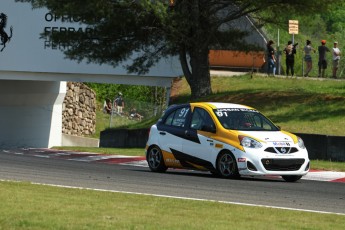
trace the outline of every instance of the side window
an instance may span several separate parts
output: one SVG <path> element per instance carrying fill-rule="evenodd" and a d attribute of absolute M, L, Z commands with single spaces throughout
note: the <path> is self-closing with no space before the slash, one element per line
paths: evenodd
<path fill-rule="evenodd" d="M 255 116 L 254 119 L 256 123 L 256 126 L 260 128 L 260 129 L 267 130 L 272 130 L 272 126 L 265 120 L 261 118 L 263 117 Z"/>
<path fill-rule="evenodd" d="M 180 127 L 184 127 L 186 122 L 186 118 L 187 118 L 190 111 L 190 108 L 188 107 L 182 107 L 184 108 L 180 108 L 174 111 L 170 114 L 169 114 L 164 123 L 164 124 L 169 125 Z"/>
<path fill-rule="evenodd" d="M 199 108 L 195 108 L 193 112 L 193 114 L 190 128 L 198 130 L 201 130 L 210 132 L 214 132 L 215 130 L 215 125 L 211 117 L 207 111 L 203 109 Z"/>
<path fill-rule="evenodd" d="M 164 124 L 169 125 L 173 124 L 172 123 L 172 122 L 175 112 L 173 112 L 169 114 L 164 123 Z"/>

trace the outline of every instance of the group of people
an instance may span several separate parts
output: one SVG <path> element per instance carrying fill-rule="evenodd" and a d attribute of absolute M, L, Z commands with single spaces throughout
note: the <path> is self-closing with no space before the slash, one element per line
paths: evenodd
<path fill-rule="evenodd" d="M 123 111 L 125 104 L 121 91 L 118 95 L 114 100 L 114 106 L 115 110 L 112 109 L 112 103 L 110 99 L 106 99 L 103 108 L 103 112 L 109 114 L 113 115 L 111 114 L 115 113 L 121 116 L 124 114 Z M 137 112 L 136 108 L 131 108 L 129 112 L 129 114 L 128 118 L 130 119 L 134 119 L 140 121 L 143 119 L 143 116 Z"/>
<path fill-rule="evenodd" d="M 122 93 L 120 92 L 116 98 L 114 100 L 114 106 L 115 110 L 113 111 L 112 107 L 112 103 L 110 99 L 106 99 L 103 109 L 103 112 L 109 114 L 113 114 L 111 113 L 115 112 L 120 115 L 123 113 L 124 103 L 124 101 L 122 97 Z"/>
<path fill-rule="evenodd" d="M 325 77 L 325 71 L 328 65 L 326 52 L 332 52 L 332 77 L 337 79 L 337 71 L 339 67 L 339 64 L 341 52 L 338 47 L 338 43 L 336 40 L 331 51 L 326 45 L 326 40 L 321 40 L 321 44 L 318 48 L 319 59 L 318 62 L 318 77 Z M 293 41 L 289 41 L 283 51 L 286 57 L 286 75 L 289 76 L 289 75 L 294 76 L 295 73 L 294 68 L 296 49 L 298 44 L 293 44 Z M 276 72 L 276 65 L 277 61 L 275 53 L 276 52 L 272 45 L 275 43 L 271 40 L 267 44 L 267 75 L 273 74 L 274 76 Z M 304 49 L 303 48 L 304 54 L 304 60 L 306 64 L 306 70 L 304 76 L 308 77 L 310 72 L 312 68 L 312 58 L 311 54 L 317 51 L 311 45 L 311 41 L 307 39 Z"/>

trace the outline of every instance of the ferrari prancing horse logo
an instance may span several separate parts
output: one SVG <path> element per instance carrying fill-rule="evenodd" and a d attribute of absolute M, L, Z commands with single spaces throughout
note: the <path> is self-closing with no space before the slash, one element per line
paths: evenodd
<path fill-rule="evenodd" d="M 12 25 L 10 28 L 10 35 L 7 34 L 5 30 L 5 28 L 7 24 L 7 15 L 3 13 L 0 13 L 0 31 L 1 45 L 3 46 L 0 52 L 2 52 L 6 46 L 6 43 L 8 43 L 12 37 L 13 29 Z"/>

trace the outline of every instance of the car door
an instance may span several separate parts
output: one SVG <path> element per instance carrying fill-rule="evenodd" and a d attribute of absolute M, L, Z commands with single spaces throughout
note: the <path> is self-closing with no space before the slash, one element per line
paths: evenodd
<path fill-rule="evenodd" d="M 166 117 L 164 121 L 158 126 L 158 133 L 159 137 L 158 139 L 159 145 L 163 151 L 167 153 L 171 153 L 173 154 L 182 152 L 182 142 L 185 137 L 186 122 L 190 114 L 190 107 L 191 106 L 187 105 L 182 107 L 178 107 L 170 112 Z M 171 156 L 165 156 L 169 158 L 174 158 Z"/>
<path fill-rule="evenodd" d="M 182 143 L 182 149 L 185 154 L 189 157 L 189 162 L 196 165 L 201 166 L 209 170 L 213 168 L 213 162 L 215 161 L 216 155 L 218 151 L 215 147 L 215 142 L 212 137 L 216 134 L 216 129 L 215 124 L 212 118 L 208 112 L 204 109 L 199 107 L 195 107 L 191 116 L 191 120 L 188 128 L 185 133 L 186 137 Z"/>

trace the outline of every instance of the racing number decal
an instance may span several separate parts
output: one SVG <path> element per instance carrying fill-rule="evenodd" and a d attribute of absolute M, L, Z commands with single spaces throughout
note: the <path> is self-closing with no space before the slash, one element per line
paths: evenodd
<path fill-rule="evenodd" d="M 191 108 L 185 108 L 181 109 L 181 110 L 179 114 L 180 119 L 181 118 L 185 118 L 188 113 L 190 109 Z"/>
<path fill-rule="evenodd" d="M 189 112 L 190 108 L 182 108 L 178 110 L 177 110 L 175 115 L 173 119 L 172 125 L 175 126 L 180 127 L 184 127 L 185 125 L 186 117 Z"/>
<path fill-rule="evenodd" d="M 228 117 L 228 112 L 239 111 L 247 111 L 254 112 L 258 113 L 258 111 L 253 109 L 239 108 L 227 108 L 225 109 L 217 109 L 216 113 L 218 117 L 224 117 L 222 116 Z"/>

